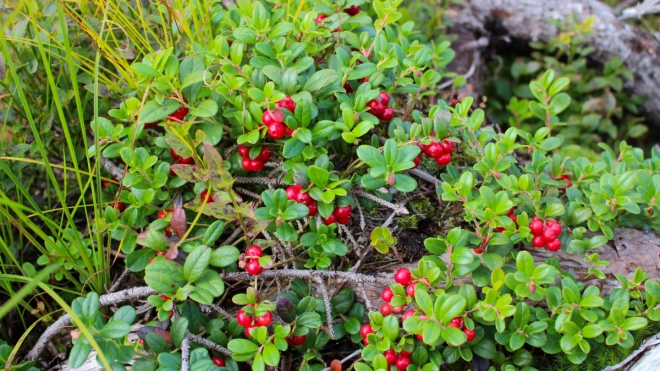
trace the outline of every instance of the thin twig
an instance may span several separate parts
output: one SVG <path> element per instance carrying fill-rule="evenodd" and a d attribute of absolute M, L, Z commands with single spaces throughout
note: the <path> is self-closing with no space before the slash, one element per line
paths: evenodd
<path fill-rule="evenodd" d="M 325 283 L 322 278 L 317 276 L 314 279 L 319 286 L 318 288 L 321 292 L 326 310 L 326 315 L 328 327 L 328 333 L 331 339 L 335 338 L 334 328 L 333 327 L 332 308 L 330 302 L 330 298 Z"/>
<path fill-rule="evenodd" d="M 181 371 L 189 371 L 189 366 L 190 344 L 190 340 L 188 336 L 185 336 L 181 344 Z"/>
<path fill-rule="evenodd" d="M 129 275 L 131 273 L 130 269 L 126 268 L 124 271 L 117 279 L 113 285 L 112 285 L 108 291 L 110 293 L 112 293 L 116 291 L 122 283 Z"/>
<path fill-rule="evenodd" d="M 362 190 L 356 190 L 352 192 L 354 195 L 366 198 L 371 200 L 381 205 L 389 208 L 395 211 L 399 215 L 408 215 L 409 211 L 405 207 L 401 205 L 391 203 L 376 196 Z"/>
<path fill-rule="evenodd" d="M 231 356 L 232 352 L 226 348 L 221 345 L 197 335 L 193 334 L 189 332 L 187 334 L 187 338 L 196 343 L 204 346 L 208 348 L 222 353 L 227 356 Z"/>

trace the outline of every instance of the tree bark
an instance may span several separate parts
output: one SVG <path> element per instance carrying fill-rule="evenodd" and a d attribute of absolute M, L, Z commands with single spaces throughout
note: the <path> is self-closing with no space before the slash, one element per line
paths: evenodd
<path fill-rule="evenodd" d="M 454 21 L 457 27 L 465 27 L 479 34 L 493 35 L 504 32 L 508 36 L 523 40 L 546 41 L 558 34 L 558 29 L 551 23 L 550 19 L 564 20 L 571 15 L 576 15 L 580 20 L 593 16 L 597 19 L 594 26 L 594 33 L 589 42 L 596 50 L 591 56 L 596 61 L 603 64 L 613 57 L 618 56 L 635 75 L 635 82 L 626 82 L 626 88 L 645 99 L 644 109 L 647 113 L 647 120 L 660 128 L 660 40 L 649 33 L 632 26 L 618 19 L 612 8 L 596 0 L 469 0 Z"/>

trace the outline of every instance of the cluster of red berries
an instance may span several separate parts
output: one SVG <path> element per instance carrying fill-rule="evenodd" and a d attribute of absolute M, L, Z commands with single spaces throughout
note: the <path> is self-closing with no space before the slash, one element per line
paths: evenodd
<path fill-rule="evenodd" d="M 335 207 L 334 212 L 327 218 L 321 217 L 322 221 L 327 225 L 330 225 L 336 222 L 343 225 L 347 224 L 350 222 L 352 214 L 352 205 L 348 205 L 343 207 Z"/>
<path fill-rule="evenodd" d="M 441 166 L 446 166 L 451 162 L 452 158 L 451 154 L 455 151 L 456 147 L 454 142 L 445 139 L 441 142 L 434 142 L 428 145 L 420 144 L 420 147 L 423 153 L 432 158 L 435 159 L 436 163 Z M 421 158 L 421 153 L 414 161 L 416 166 L 418 165 Z"/>
<path fill-rule="evenodd" d="M 553 219 L 549 219 L 545 222 L 536 216 L 535 215 L 529 225 L 531 232 L 534 236 L 532 239 L 532 245 L 535 247 L 540 248 L 545 246 L 549 251 L 558 251 L 561 247 L 561 242 L 559 238 L 563 230 L 559 223 Z"/>
<path fill-rule="evenodd" d="M 225 359 L 220 357 L 214 356 L 212 356 L 211 359 L 213 364 L 218 367 L 225 367 Z"/>
<path fill-rule="evenodd" d="M 400 284 L 406 288 L 406 294 L 411 297 L 415 297 L 415 281 L 412 280 L 411 272 L 406 268 L 400 268 L 395 272 L 394 277 L 395 282 Z M 379 311 L 385 316 L 392 314 L 401 314 L 403 311 L 403 306 L 393 307 L 390 303 L 394 296 L 392 289 L 388 287 L 381 292 L 381 298 L 386 302 L 382 304 Z M 402 319 L 404 320 L 413 315 L 415 311 L 409 310 L 403 313 Z"/>
<path fill-rule="evenodd" d="M 168 217 L 173 211 L 172 209 L 165 209 L 158 212 L 158 219 L 164 219 Z M 171 225 L 169 225 L 165 227 L 164 231 L 166 236 L 168 237 L 172 236 L 172 234 Z"/>
<path fill-rule="evenodd" d="M 274 140 L 278 140 L 292 135 L 293 131 L 284 123 L 284 115 L 281 109 L 283 108 L 289 110 L 290 112 L 294 112 L 297 104 L 288 96 L 283 99 L 275 103 L 278 109 L 272 110 L 267 109 L 267 110 L 263 112 L 262 117 L 263 124 L 267 127 L 269 137 Z"/>
<path fill-rule="evenodd" d="M 167 117 L 169 120 L 175 122 L 182 122 L 187 114 L 188 114 L 189 110 L 188 108 L 182 105 L 181 107 Z M 157 122 L 145 123 L 145 128 L 152 128 L 157 126 L 158 122 L 159 121 L 155 121 Z M 172 98 L 177 100 L 179 97 L 177 93 L 173 93 Z M 186 103 L 188 103 L 186 97 L 182 93 L 182 100 Z"/>
<path fill-rule="evenodd" d="M 181 157 L 183 156 L 178 155 L 174 149 L 170 149 L 170 153 L 172 157 L 175 161 L 174 164 L 189 164 L 193 162 L 193 158 L 191 157 L 187 158 Z M 170 175 L 172 176 L 176 176 L 176 174 L 172 168 L 170 168 Z"/>
<path fill-rule="evenodd" d="M 256 172 L 263 170 L 265 163 L 269 160 L 272 155 L 272 153 L 266 146 L 262 146 L 261 152 L 256 158 L 252 159 L 249 155 L 251 148 L 241 143 L 238 148 L 238 152 L 242 160 L 241 164 L 245 171 Z"/>
<path fill-rule="evenodd" d="M 257 317 L 252 315 L 248 315 L 243 309 L 237 313 L 236 318 L 239 325 L 243 326 L 248 337 L 252 337 L 251 333 L 252 329 L 262 326 L 269 326 L 273 320 L 273 316 L 271 312 L 267 311 L 263 316 Z M 250 306 L 254 306 L 253 304 L 249 304 Z"/>
<path fill-rule="evenodd" d="M 457 317 L 452 319 L 448 325 L 448 327 L 454 327 L 462 330 L 465 335 L 466 335 L 468 343 L 474 340 L 476 336 L 476 332 L 475 330 L 471 330 L 465 327 L 463 318 L 461 317 Z"/>
<path fill-rule="evenodd" d="M 384 121 L 389 121 L 393 118 L 394 114 L 392 108 L 388 107 L 390 100 L 390 96 L 385 92 L 381 92 L 377 98 L 367 102 L 366 106 L 369 107 L 368 112 L 372 114 L 380 119 Z M 368 79 L 364 82 L 368 81 Z"/>
<path fill-rule="evenodd" d="M 245 256 L 248 261 L 245 268 L 247 272 L 251 275 L 256 276 L 260 274 L 263 270 L 263 267 L 259 264 L 259 259 L 263 254 L 262 248 L 256 245 L 251 245 L 253 246 L 248 247 L 246 251 Z"/>
<path fill-rule="evenodd" d="M 308 192 L 302 192 L 302 186 L 296 184 L 296 185 L 288 187 L 286 190 L 287 198 L 288 200 L 292 200 L 307 206 L 309 211 L 308 216 L 312 217 L 318 214 L 318 205 L 317 201 L 310 196 Z"/>
<path fill-rule="evenodd" d="M 394 350 L 390 349 L 384 352 L 383 354 L 387 362 L 388 366 L 394 365 L 398 370 L 402 371 L 406 370 L 411 363 L 410 357 L 411 353 L 407 352 L 408 351 L 403 350 L 398 354 Z"/>

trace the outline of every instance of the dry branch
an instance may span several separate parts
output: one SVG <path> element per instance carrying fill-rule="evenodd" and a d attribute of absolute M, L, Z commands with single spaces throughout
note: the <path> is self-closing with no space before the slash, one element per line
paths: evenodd
<path fill-rule="evenodd" d="M 660 127 L 660 50 L 660 40 L 655 39 L 650 33 L 636 28 L 618 19 L 617 14 L 608 6 L 597 0 L 470 0 L 454 21 L 457 27 L 469 29 L 480 34 L 492 35 L 503 30 L 514 38 L 546 41 L 558 34 L 559 30 L 551 23 L 550 19 L 564 20 L 573 15 L 582 20 L 592 16 L 596 18 L 594 33 L 589 42 L 596 50 L 590 57 L 603 64 L 613 57 L 618 56 L 635 75 L 635 81 L 627 83 L 626 88 L 645 99 L 644 107 L 648 114 L 648 119 Z"/>

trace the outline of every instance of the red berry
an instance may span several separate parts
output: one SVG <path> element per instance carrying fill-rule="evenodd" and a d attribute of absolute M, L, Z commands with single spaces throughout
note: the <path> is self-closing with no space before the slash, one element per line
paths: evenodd
<path fill-rule="evenodd" d="M 400 356 L 406 357 L 410 357 L 412 353 L 409 352 L 403 349 L 402 349 L 400 353 L 402 355 Z"/>
<path fill-rule="evenodd" d="M 121 212 L 122 212 L 126 209 L 126 205 L 123 202 L 117 201 L 112 203 L 111 202 L 112 208 L 119 210 Z"/>
<path fill-rule="evenodd" d="M 407 357 L 399 356 L 401 357 L 398 357 L 395 363 L 396 368 L 400 371 L 402 371 L 406 370 L 411 363 L 410 359 Z"/>
<path fill-rule="evenodd" d="M 402 318 L 402 322 L 409 318 L 413 317 L 415 313 L 415 311 L 410 309 L 411 310 L 406 310 L 403 314 L 401 320 Z"/>
<path fill-rule="evenodd" d="M 422 334 L 417 334 L 416 337 L 418 340 L 423 341 L 423 337 Z"/>
<path fill-rule="evenodd" d="M 288 110 L 293 113 L 295 109 L 296 105 L 296 103 L 291 99 L 292 98 L 288 96 L 283 99 L 275 103 L 278 107 L 287 109 Z"/>
<path fill-rule="evenodd" d="M 305 205 L 309 202 L 311 198 L 308 192 L 302 192 L 302 191 L 298 194 L 297 201 L 298 203 L 305 204 Z"/>
<path fill-rule="evenodd" d="M 495 228 L 497 232 L 502 233 L 506 230 L 505 229 L 504 227 L 497 227 Z"/>
<path fill-rule="evenodd" d="M 167 209 L 159 211 L 158 216 L 159 219 L 163 219 L 167 217 L 172 211 L 172 209 Z"/>
<path fill-rule="evenodd" d="M 473 251 L 477 254 L 482 254 L 483 252 L 484 251 L 480 248 L 475 248 Z"/>
<path fill-rule="evenodd" d="M 410 283 L 411 277 L 411 271 L 406 268 L 401 268 L 396 271 L 394 278 L 395 282 L 400 284 L 403 285 L 407 285 Z"/>
<path fill-rule="evenodd" d="M 397 356 L 395 351 L 391 349 L 387 350 L 383 353 L 383 354 L 386 359 L 386 361 L 389 366 L 393 365 L 396 361 Z"/>
<path fill-rule="evenodd" d="M 348 205 L 344 207 L 337 207 L 335 208 L 333 213 L 337 219 L 339 219 L 350 218 L 352 213 L 352 205 Z"/>
<path fill-rule="evenodd" d="M 392 314 L 393 308 L 390 303 L 383 303 L 380 308 L 380 312 L 385 316 Z"/>
<path fill-rule="evenodd" d="M 331 214 L 328 218 L 325 218 L 321 216 L 322 221 L 327 225 L 330 225 L 336 222 L 337 221 L 335 216 L 333 215 L 335 214 Z"/>
<path fill-rule="evenodd" d="M 263 163 L 267 162 L 271 157 L 272 155 L 272 151 L 269 150 L 266 146 L 262 146 L 262 148 L 261 152 L 256 159 Z"/>
<path fill-rule="evenodd" d="M 511 218 L 515 218 L 514 210 L 513 208 L 509 210 L 507 214 L 508 217 Z"/>
<path fill-rule="evenodd" d="M 356 5 L 351 5 L 351 6 L 345 9 L 344 12 L 347 14 L 351 16 L 355 16 L 356 15 L 361 11 L 361 7 Z"/>
<path fill-rule="evenodd" d="M 263 162 L 258 159 L 251 159 L 250 165 L 251 171 L 256 172 L 262 171 L 265 165 L 264 162 Z"/>
<path fill-rule="evenodd" d="M 291 337 L 287 338 L 290 345 L 291 344 L 293 346 L 300 346 L 305 343 L 306 337 L 305 335 L 300 335 L 302 336 L 289 336 Z"/>
<path fill-rule="evenodd" d="M 383 121 L 389 121 L 393 119 L 394 114 L 393 110 L 389 107 L 386 107 L 380 117 Z"/>
<path fill-rule="evenodd" d="M 153 257 L 149 259 L 148 264 L 152 263 L 155 258 L 156 257 Z"/>
<path fill-rule="evenodd" d="M 386 302 L 390 302 L 394 296 L 394 294 L 392 290 L 388 287 L 382 291 L 381 298 Z"/>
<path fill-rule="evenodd" d="M 271 124 L 278 123 L 282 123 L 284 119 L 284 116 L 281 110 L 278 108 L 279 109 L 271 110 L 267 109 L 267 110 L 263 112 L 262 117 L 263 124 L 266 126 L 270 126 Z"/>
<path fill-rule="evenodd" d="M 225 367 L 225 359 L 220 357 L 214 356 L 211 358 L 213 364 L 218 367 Z"/>
<path fill-rule="evenodd" d="M 238 324 L 244 327 L 248 327 L 248 326 L 252 325 L 252 317 L 249 316 L 242 310 L 237 313 L 236 318 Z"/>
<path fill-rule="evenodd" d="M 426 149 L 425 153 L 430 157 L 436 159 L 443 155 L 444 153 L 443 147 L 442 147 L 441 143 L 436 142 L 432 142 L 431 144 L 426 147 Z"/>
<path fill-rule="evenodd" d="M 308 216 L 311 217 L 316 216 L 318 213 L 318 205 L 317 201 L 312 199 L 307 204 L 308 209 L 309 211 Z"/>
<path fill-rule="evenodd" d="M 194 161 L 192 157 L 188 157 L 190 158 L 181 158 L 175 162 L 178 164 L 189 164 L 193 162 Z"/>
<path fill-rule="evenodd" d="M 561 243 L 560 239 L 557 238 L 551 241 L 546 244 L 546 248 L 550 251 L 558 251 L 561 247 Z"/>
<path fill-rule="evenodd" d="M 181 156 L 176 153 L 174 149 L 170 149 L 170 153 L 173 159 L 177 160 L 183 157 L 181 157 Z"/>
<path fill-rule="evenodd" d="M 392 307 L 392 312 L 395 314 L 401 314 L 403 311 L 403 306 Z"/>
<path fill-rule="evenodd" d="M 250 325 L 245 327 L 245 331 L 246 335 L 250 338 L 252 338 L 251 332 L 253 332 L 251 331 L 257 327 L 258 326 Z"/>
<path fill-rule="evenodd" d="M 551 229 L 558 237 L 563 231 L 563 230 L 561 226 L 556 220 L 552 219 L 546 223 L 548 229 Z"/>
<path fill-rule="evenodd" d="M 238 148 L 238 154 L 243 158 L 247 158 L 251 149 L 252 148 L 247 146 L 244 144 L 240 144 Z"/>
<path fill-rule="evenodd" d="M 328 15 L 323 14 L 319 14 L 315 19 L 316 24 L 318 25 L 322 23 L 328 16 Z"/>
<path fill-rule="evenodd" d="M 172 235 L 172 233 L 171 226 L 169 225 L 164 228 L 164 232 L 167 237 L 171 237 Z"/>
<path fill-rule="evenodd" d="M 253 246 L 249 246 L 246 250 L 246 257 L 251 259 L 261 257 L 263 254 L 262 248 L 256 245 L 251 245 Z"/>
<path fill-rule="evenodd" d="M 110 181 L 103 179 L 102 182 L 102 188 L 105 189 L 111 184 Z"/>
<path fill-rule="evenodd" d="M 448 325 L 448 327 L 453 327 L 461 329 L 463 326 L 463 322 L 464 322 L 462 317 L 455 317 L 457 318 L 453 318 Z"/>
<path fill-rule="evenodd" d="M 373 329 L 369 323 L 362 325 L 360 331 L 361 336 L 364 338 L 369 334 L 373 333 L 374 332 Z"/>
<path fill-rule="evenodd" d="M 415 166 L 413 167 L 416 168 L 420 165 L 420 164 L 422 156 L 421 152 L 414 160 L 413 158 L 413 162 Z"/>
<path fill-rule="evenodd" d="M 246 267 L 246 271 L 251 275 L 255 276 L 260 274 L 263 270 L 258 260 L 259 259 L 254 259 L 247 263 Z"/>
<path fill-rule="evenodd" d="M 272 140 L 278 140 L 283 138 L 285 133 L 284 125 L 280 122 L 276 122 L 269 125 L 268 126 L 268 134 Z"/>
<path fill-rule="evenodd" d="M 369 101 L 365 106 L 369 107 L 368 112 L 378 117 L 382 115 L 385 109 L 385 107 L 379 101 L 374 99 L 374 100 Z"/>
<path fill-rule="evenodd" d="M 406 292 L 408 296 L 413 297 L 415 296 L 415 284 L 412 283 L 406 286 Z"/>
<path fill-rule="evenodd" d="M 258 326 L 268 326 L 272 323 L 273 317 L 272 313 L 269 310 L 265 315 L 256 318 L 256 322 Z"/>
<path fill-rule="evenodd" d="M 531 231 L 532 234 L 536 236 L 540 235 L 543 231 L 543 223 L 539 220 L 532 220 L 529 225 L 529 227 Z"/>
<path fill-rule="evenodd" d="M 436 163 L 441 166 L 445 166 L 449 164 L 450 163 L 452 158 L 450 153 L 443 153 L 442 155 L 437 158 L 436 159 Z"/>
<path fill-rule="evenodd" d="M 283 124 L 284 130 L 284 135 L 285 137 L 289 137 L 293 135 L 293 130 L 288 126 L 285 124 Z"/>
<path fill-rule="evenodd" d="M 542 234 L 540 235 L 542 236 L 544 241 L 547 242 L 553 241 L 557 236 L 554 230 L 554 229 L 549 228 L 545 228 Z"/>
<path fill-rule="evenodd" d="M 342 218 L 336 218 L 337 223 L 342 225 L 346 225 L 346 224 L 350 223 L 351 218 L 349 215 L 348 217 Z"/>
<path fill-rule="evenodd" d="M 242 166 L 244 170 L 249 171 L 254 171 L 252 165 L 253 161 L 248 157 L 244 158 L 243 158 L 241 162 L 241 166 Z"/>
<path fill-rule="evenodd" d="M 166 301 L 171 299 L 169 297 L 165 295 L 161 295 L 160 297 L 161 299 Z"/>
<path fill-rule="evenodd" d="M 352 87 L 351 86 L 348 81 L 346 81 L 343 86 L 346 91 L 347 94 L 353 93 L 354 91 Z"/>
<path fill-rule="evenodd" d="M 571 183 L 570 176 L 567 174 L 565 174 L 561 176 L 561 180 L 564 180 L 567 184 L 566 188 L 568 188 L 572 186 L 572 181 Z M 564 190 L 566 189 L 564 188 L 563 188 Z"/>
<path fill-rule="evenodd" d="M 474 330 L 470 330 L 466 328 L 463 331 L 467 337 L 467 341 L 470 342 L 474 340 L 476 336 L 476 331 Z"/>
<path fill-rule="evenodd" d="M 211 193 L 206 190 L 205 190 L 200 193 L 200 200 L 202 200 L 202 202 L 208 202 L 206 203 L 213 202 L 213 197 Z"/>
<path fill-rule="evenodd" d="M 379 96 L 381 100 L 381 102 L 384 106 L 388 106 L 390 101 L 390 96 L 385 92 L 381 92 Z"/>
<path fill-rule="evenodd" d="M 187 114 L 188 114 L 189 110 L 188 108 L 182 105 L 182 106 L 168 117 L 171 121 L 179 122 L 183 121 L 183 120 Z M 174 98 L 178 98 L 178 95 L 179 94 L 175 93 L 171 96 Z M 185 103 L 189 103 L 188 102 L 185 96 L 182 96 Z"/>
<path fill-rule="evenodd" d="M 456 148 L 456 144 L 452 141 L 448 140 L 445 139 L 443 142 L 443 147 L 449 150 L 447 151 L 449 152 L 454 152 Z"/>
<path fill-rule="evenodd" d="M 302 190 L 302 187 L 298 185 L 294 185 L 286 188 L 287 199 L 297 201 L 299 195 L 301 190 Z"/>
<path fill-rule="evenodd" d="M 535 247 L 539 248 L 544 246 L 545 244 L 545 242 L 542 236 L 538 235 L 538 236 L 533 237 L 532 241 L 532 245 Z"/>
<path fill-rule="evenodd" d="M 369 78 L 367 77 L 363 78 L 358 80 L 363 83 L 369 82 Z"/>

